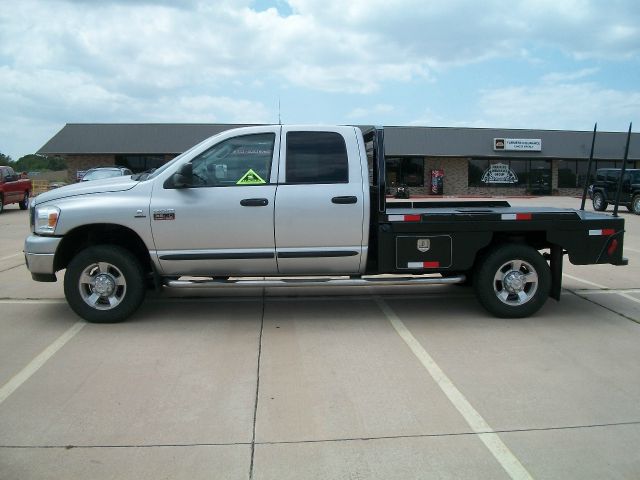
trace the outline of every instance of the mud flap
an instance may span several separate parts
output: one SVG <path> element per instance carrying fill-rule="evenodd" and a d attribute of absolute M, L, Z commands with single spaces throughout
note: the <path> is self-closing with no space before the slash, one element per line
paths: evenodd
<path fill-rule="evenodd" d="M 552 298 L 558 301 L 560 300 L 562 282 L 563 260 L 563 248 L 558 245 L 553 245 L 551 248 L 550 259 L 551 281 L 551 287 L 549 295 Z"/>

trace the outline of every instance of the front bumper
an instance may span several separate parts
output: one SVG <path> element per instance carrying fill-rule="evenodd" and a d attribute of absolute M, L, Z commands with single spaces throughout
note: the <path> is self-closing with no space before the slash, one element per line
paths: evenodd
<path fill-rule="evenodd" d="M 28 269 L 31 273 L 34 280 L 39 281 L 55 281 L 55 270 L 54 263 L 55 253 L 62 239 L 61 237 L 49 237 L 43 236 L 31 235 L 25 239 L 24 251 L 26 264 Z"/>

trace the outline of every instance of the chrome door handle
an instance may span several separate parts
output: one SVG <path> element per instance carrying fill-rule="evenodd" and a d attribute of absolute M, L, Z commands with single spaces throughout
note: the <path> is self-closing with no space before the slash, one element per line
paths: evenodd
<path fill-rule="evenodd" d="M 249 199 L 243 199 L 240 201 L 240 205 L 243 206 L 249 206 L 247 207 L 256 206 L 267 206 L 269 202 L 268 203 L 268 199 L 264 198 L 251 198 Z"/>
<path fill-rule="evenodd" d="M 357 203 L 357 197 L 355 196 L 336 196 L 338 197 L 333 197 L 331 201 L 335 204 L 353 204 Z"/>

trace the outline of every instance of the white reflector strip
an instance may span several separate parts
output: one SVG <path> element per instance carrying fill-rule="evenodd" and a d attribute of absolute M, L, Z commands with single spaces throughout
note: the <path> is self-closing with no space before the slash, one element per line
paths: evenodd
<path fill-rule="evenodd" d="M 502 220 L 516 220 L 516 214 L 502 214 L 501 217 Z"/>
<path fill-rule="evenodd" d="M 413 269 L 419 269 L 424 268 L 423 262 L 408 262 L 408 268 Z"/>
<path fill-rule="evenodd" d="M 404 215 L 388 215 L 388 221 L 404 221 Z"/>
<path fill-rule="evenodd" d="M 592 236 L 601 236 L 602 234 L 602 230 L 589 230 L 589 235 Z"/>

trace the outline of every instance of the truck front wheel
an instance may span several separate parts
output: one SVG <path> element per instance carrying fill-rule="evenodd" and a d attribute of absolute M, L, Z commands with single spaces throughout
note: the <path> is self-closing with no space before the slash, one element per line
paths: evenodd
<path fill-rule="evenodd" d="M 23 198 L 19 203 L 19 208 L 22 210 L 27 210 L 29 205 L 29 191 L 25 192 Z"/>
<path fill-rule="evenodd" d="M 547 263 L 538 251 L 527 245 L 513 244 L 505 244 L 497 247 L 492 251 L 481 261 L 474 280 L 475 291 L 479 301 L 485 309 L 497 317 L 506 318 L 520 318 L 530 316 L 541 308 L 547 300 L 550 289 L 550 269 Z"/>
<path fill-rule="evenodd" d="M 113 245 L 99 245 L 86 248 L 73 258 L 67 267 L 64 280 L 64 290 L 67 301 L 73 310 L 82 318 L 93 323 L 111 323 L 123 321 L 135 312 L 145 297 L 145 280 L 143 270 L 140 263 L 134 255 L 124 248 Z"/>
<path fill-rule="evenodd" d="M 640 215 L 640 194 L 637 194 L 633 197 L 630 210 L 636 215 Z"/>

